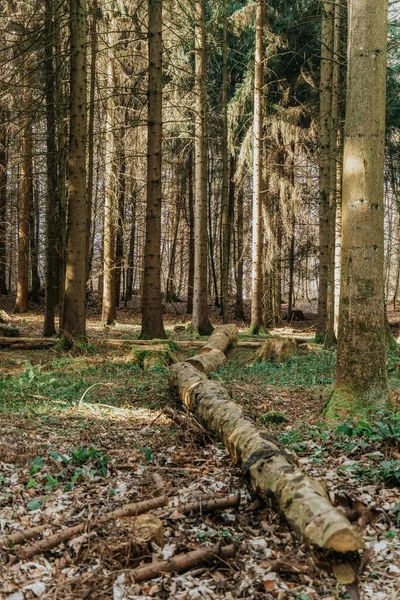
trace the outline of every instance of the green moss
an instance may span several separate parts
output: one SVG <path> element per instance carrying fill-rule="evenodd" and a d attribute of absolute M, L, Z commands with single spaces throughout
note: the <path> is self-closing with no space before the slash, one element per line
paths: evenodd
<path fill-rule="evenodd" d="M 261 415 L 260 419 L 261 423 L 265 424 L 269 424 L 271 423 L 276 424 L 280 424 L 286 422 L 288 422 L 288 419 L 285 413 L 280 411 L 271 410 Z"/>
<path fill-rule="evenodd" d="M 247 335 L 251 336 L 260 335 L 266 335 L 269 333 L 268 332 L 267 328 L 263 327 L 259 327 L 256 325 L 251 325 L 247 333 Z"/>
<path fill-rule="evenodd" d="M 388 399 L 387 391 L 379 389 L 366 391 L 358 390 L 353 390 L 344 386 L 338 386 L 333 391 L 324 409 L 323 413 L 325 418 L 328 423 L 336 423 L 350 417 L 366 420 L 370 419 L 374 412 L 387 406 L 389 400 Z"/>

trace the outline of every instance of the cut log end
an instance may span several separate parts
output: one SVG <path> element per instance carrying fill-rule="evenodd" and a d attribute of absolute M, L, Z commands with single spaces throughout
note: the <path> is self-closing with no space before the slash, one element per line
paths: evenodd
<path fill-rule="evenodd" d="M 347 553 L 359 551 L 365 548 L 365 544 L 362 539 L 353 528 L 345 527 L 337 531 L 326 540 L 324 544 L 325 548 L 341 553 Z"/>

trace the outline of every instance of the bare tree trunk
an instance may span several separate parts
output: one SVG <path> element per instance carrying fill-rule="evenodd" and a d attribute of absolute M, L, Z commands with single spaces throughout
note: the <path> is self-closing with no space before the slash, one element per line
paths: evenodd
<path fill-rule="evenodd" d="M 192 315 L 193 307 L 194 272 L 195 242 L 195 225 L 194 208 L 193 185 L 193 152 L 191 148 L 189 153 L 188 162 L 188 215 L 189 237 L 189 253 L 188 276 L 187 308 L 187 313 Z"/>
<path fill-rule="evenodd" d="M 319 176 L 320 198 L 319 221 L 319 277 L 318 300 L 318 316 L 316 337 L 322 341 L 325 337 L 327 325 L 328 277 L 330 258 L 330 244 L 331 236 L 330 232 L 331 220 L 330 195 L 331 177 L 330 173 L 331 163 L 331 154 L 330 150 L 332 117 L 331 119 L 332 101 L 331 88 L 332 84 L 333 44 L 333 22 L 334 7 L 331 0 L 324 0 L 322 7 L 321 42 L 320 102 L 320 147 Z"/>
<path fill-rule="evenodd" d="M 21 175 L 19 205 L 18 234 L 18 264 L 17 287 L 17 293 L 15 309 L 15 313 L 23 313 L 28 311 L 29 286 L 29 258 L 30 236 L 30 212 L 33 202 L 33 176 L 32 153 L 32 125 L 30 112 L 32 108 L 32 98 L 29 80 L 25 85 L 23 92 L 23 127 L 21 149 Z"/>
<path fill-rule="evenodd" d="M 263 327 L 262 312 L 262 240 L 263 236 L 262 223 L 262 145 L 263 123 L 263 80 L 264 76 L 263 63 L 263 22 L 264 0 L 257 0 L 256 15 L 256 39 L 255 62 L 254 97 L 253 176 L 253 211 L 252 234 L 252 294 L 250 331 L 254 334 L 258 334 Z"/>
<path fill-rule="evenodd" d="M 88 221 L 86 249 L 87 263 L 87 282 L 91 277 L 93 251 L 91 242 L 94 225 L 92 225 L 93 186 L 94 178 L 94 131 L 95 109 L 96 71 L 96 58 L 98 46 L 97 19 L 98 4 L 97 0 L 91 0 L 90 37 L 90 71 L 88 121 L 88 160 L 87 183 L 87 217 Z"/>
<path fill-rule="evenodd" d="M 146 237 L 144 259 L 144 276 L 142 298 L 142 323 L 141 338 L 166 338 L 163 322 L 161 290 L 161 263 L 160 248 L 161 244 L 162 168 L 162 100 L 163 96 L 162 83 L 163 60 L 162 53 L 162 0 L 148 0 L 149 20 L 148 57 L 149 55 L 148 132 L 147 189 L 146 220 Z"/>
<path fill-rule="evenodd" d="M 64 16 L 64 6 L 56 3 L 54 36 L 55 50 L 55 94 L 57 129 L 58 161 L 58 183 L 59 223 L 57 229 L 59 237 L 56 247 L 58 259 L 58 281 L 57 298 L 59 306 L 59 322 L 62 323 L 62 315 L 64 304 L 66 265 L 66 233 L 67 215 L 66 206 L 67 202 L 66 195 L 66 181 L 67 159 L 66 139 L 68 134 L 67 127 L 66 111 L 64 105 L 64 86 L 63 82 L 64 62 L 62 51 L 61 36 L 61 29 Z"/>
<path fill-rule="evenodd" d="M 243 299 L 243 287 L 244 265 L 244 239 L 243 216 L 243 181 L 240 181 L 238 185 L 236 208 L 236 223 L 237 245 L 237 264 L 236 287 L 235 318 L 238 320 L 244 320 Z"/>
<path fill-rule="evenodd" d="M 70 40 L 71 52 L 70 91 L 70 123 L 68 173 L 68 213 L 66 259 L 66 274 L 64 304 L 62 315 L 61 330 L 67 341 L 86 339 L 86 274 L 87 270 L 86 247 L 87 218 L 86 197 L 87 90 L 86 53 L 86 27 L 87 4 L 86 0 L 70 0 Z"/>
<path fill-rule="evenodd" d="M 115 284 L 116 306 L 120 306 L 121 290 L 121 283 L 123 283 L 123 279 L 122 275 L 123 269 L 124 241 L 125 204 L 126 194 L 126 166 L 124 129 L 122 129 L 119 141 L 119 159 L 118 196 L 118 210 L 117 221 L 116 244 L 116 261 L 115 265 L 116 269 Z M 123 286 L 122 292 L 124 292 L 124 288 Z"/>
<path fill-rule="evenodd" d="M 294 279 L 295 257 L 295 218 L 293 215 L 292 222 L 292 233 L 290 241 L 289 264 L 289 281 L 288 304 L 288 321 L 291 322 L 292 321 L 294 302 Z"/>
<path fill-rule="evenodd" d="M 46 37 L 44 69 L 45 81 L 46 115 L 46 151 L 47 168 L 46 179 L 47 184 L 46 203 L 46 269 L 45 292 L 45 306 L 43 334 L 47 338 L 56 334 L 55 322 L 55 308 L 58 300 L 59 282 L 59 268 L 57 246 L 59 242 L 59 205 L 58 188 L 56 122 L 55 101 L 54 45 L 54 0 L 45 0 L 45 33 Z"/>
<path fill-rule="evenodd" d="M 36 304 L 40 304 L 40 290 L 41 284 L 39 274 L 39 197 L 38 180 L 36 176 L 31 200 L 30 213 L 30 258 L 31 280 L 31 292 L 30 297 L 32 302 Z"/>
<path fill-rule="evenodd" d="M 350 0 L 350 15 L 348 53 L 348 81 L 343 171 L 343 204 L 342 265 L 338 345 L 334 392 L 326 410 L 326 416 L 331 419 L 352 414 L 365 415 L 369 409 L 386 406 L 388 398 L 386 362 L 385 309 L 383 289 L 384 249 L 384 212 L 383 189 L 385 129 L 388 1 L 384 0 L 378 3 L 374 0 Z"/>
<path fill-rule="evenodd" d="M 131 220 L 131 227 L 129 244 L 128 265 L 126 279 L 126 289 L 124 302 L 125 308 L 128 302 L 132 299 L 133 288 L 134 274 L 135 250 L 136 224 L 136 189 L 132 195 L 132 205 L 131 212 L 132 210 Z"/>
<path fill-rule="evenodd" d="M 7 279 L 7 245 L 6 241 L 7 221 L 7 191 L 8 151 L 7 116 L 7 112 L 2 105 L 0 108 L 0 294 L 8 294 Z"/>
<path fill-rule="evenodd" d="M 211 278 L 209 281 L 210 291 L 212 286 L 214 290 L 214 300 L 216 308 L 220 308 L 220 303 L 218 285 L 215 261 L 215 245 L 216 247 L 213 228 L 214 223 L 216 227 L 216 220 L 213 220 L 212 213 L 212 184 L 214 172 L 212 158 L 209 162 L 209 172 L 208 191 L 207 195 L 208 197 L 208 242 Z"/>
<path fill-rule="evenodd" d="M 112 49 L 113 41 L 113 35 L 111 31 L 114 23 L 110 14 L 107 26 L 109 30 L 107 34 L 109 53 L 107 67 L 107 81 L 106 85 L 107 93 L 106 124 L 105 143 L 106 147 L 105 156 L 105 193 L 103 231 L 103 269 L 104 273 L 103 283 L 102 322 L 111 326 L 116 320 L 116 224 L 117 214 L 116 207 L 116 191 L 117 185 L 115 161 L 116 157 L 115 146 L 115 104 L 114 100 L 115 86 L 114 58 Z"/>
<path fill-rule="evenodd" d="M 207 241 L 207 173 L 206 112 L 206 28 L 205 24 L 206 12 L 205 0 L 195 0 L 195 95 L 196 99 L 195 132 L 195 249 L 194 272 L 193 310 L 192 321 L 194 331 L 202 335 L 210 335 L 212 328 L 208 314 L 208 297 L 207 264 L 208 260 Z"/>
<path fill-rule="evenodd" d="M 335 324 L 335 280 L 336 258 L 336 219 L 337 213 L 339 148 L 338 147 L 339 119 L 340 57 L 341 29 L 341 8 L 339 0 L 335 0 L 333 7 L 333 42 L 332 65 L 331 110 L 330 139 L 330 185 L 329 208 L 329 224 L 328 257 L 327 302 L 327 310 L 325 344 L 328 348 L 336 343 Z"/>
<path fill-rule="evenodd" d="M 229 282 L 230 254 L 230 232 L 229 195 L 230 189 L 229 185 L 230 173 L 228 157 L 228 79 L 227 64 L 228 56 L 227 33 L 227 0 L 222 0 L 223 4 L 223 14 L 222 69 L 222 144 L 222 213 L 221 218 L 222 236 L 221 285 L 221 303 L 223 323 L 229 323 L 229 300 L 228 296 Z"/>

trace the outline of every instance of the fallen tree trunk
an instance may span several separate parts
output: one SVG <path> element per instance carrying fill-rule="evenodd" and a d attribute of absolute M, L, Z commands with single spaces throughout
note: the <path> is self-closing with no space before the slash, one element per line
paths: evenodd
<path fill-rule="evenodd" d="M 206 354 L 214 350 L 219 350 L 225 353 L 229 346 L 236 343 L 238 340 L 238 331 L 236 325 L 220 325 L 215 328 L 209 339 L 207 343 L 202 347 L 201 354 Z"/>
<path fill-rule="evenodd" d="M 165 495 L 160 497 L 137 503 L 127 505 L 93 520 L 89 520 L 74 526 L 65 528 L 56 533 L 34 543 L 25 545 L 18 549 L 16 553 L 21 558 L 27 559 L 32 557 L 39 553 L 47 551 L 76 536 L 84 532 L 88 528 L 94 528 L 115 519 L 138 516 L 144 513 L 166 505 L 169 500 Z"/>
<path fill-rule="evenodd" d="M 240 465 L 248 478 L 251 487 L 264 502 L 274 501 L 295 531 L 299 533 L 304 540 L 320 549 L 333 551 L 341 553 L 354 552 L 364 547 L 363 540 L 353 528 L 347 518 L 330 503 L 327 493 L 319 481 L 311 479 L 292 463 L 289 456 L 276 441 L 270 440 L 266 434 L 258 429 L 241 407 L 232 401 L 227 390 L 217 382 L 208 380 L 206 376 L 190 364 L 184 362 L 172 366 L 169 371 L 170 386 L 178 391 L 181 400 L 211 432 L 216 434 L 226 446 L 233 460 Z"/>
<path fill-rule="evenodd" d="M 216 349 L 214 349 L 206 354 L 200 354 L 190 358 L 185 361 L 190 363 L 198 370 L 203 373 L 207 375 L 212 372 L 216 370 L 227 362 L 227 358 L 223 351 Z"/>
<path fill-rule="evenodd" d="M 183 554 L 178 555 L 167 560 L 151 563 L 133 570 L 129 573 L 134 577 L 135 582 L 137 583 L 156 578 L 163 574 L 172 572 L 181 573 L 200 565 L 218 562 L 220 560 L 224 561 L 235 556 L 236 552 L 235 544 L 223 547 L 219 544 L 210 547 L 196 550 Z"/>

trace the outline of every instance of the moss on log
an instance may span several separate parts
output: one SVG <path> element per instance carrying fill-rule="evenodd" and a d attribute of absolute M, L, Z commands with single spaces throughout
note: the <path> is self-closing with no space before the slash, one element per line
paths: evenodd
<path fill-rule="evenodd" d="M 342 513 L 331 505 L 325 490 L 319 481 L 311 479 L 289 461 L 287 456 L 280 446 L 267 439 L 249 418 L 240 406 L 232 401 L 227 390 L 219 383 L 208 380 L 206 376 L 188 363 L 178 363 L 170 368 L 170 386 L 178 390 L 182 401 L 210 431 L 218 435 L 227 448 L 233 460 L 242 467 L 243 471 L 249 478 L 251 487 L 265 503 L 273 500 L 283 513 L 292 527 L 308 542 L 322 549 L 344 553 L 356 551 L 364 547 L 362 540 Z"/>
<path fill-rule="evenodd" d="M 149 369 L 157 367 L 167 367 L 176 361 L 176 360 L 172 351 L 168 344 L 153 345 L 149 344 L 131 349 L 131 355 L 133 364 L 138 365 L 145 369 Z"/>
<path fill-rule="evenodd" d="M 214 350 L 219 350 L 225 353 L 229 346 L 236 343 L 238 340 L 238 331 L 236 325 L 220 325 L 215 328 L 207 343 L 203 347 L 200 354 L 206 354 Z"/>
<path fill-rule="evenodd" d="M 215 349 L 205 354 L 200 354 L 190 358 L 185 361 L 191 364 L 197 369 L 201 372 L 207 375 L 212 372 L 216 370 L 227 362 L 226 355 L 220 350 Z"/>
<path fill-rule="evenodd" d="M 323 486 L 320 482 L 309 477 L 292 462 L 290 457 L 279 444 L 257 428 L 253 421 L 244 411 L 241 406 L 232 401 L 227 390 L 220 383 L 210 380 L 192 364 L 185 362 L 173 365 L 169 370 L 169 382 L 171 387 L 178 391 L 181 401 L 199 420 L 209 431 L 217 435 L 227 448 L 234 462 L 240 465 L 248 478 L 250 486 L 262 500 L 268 503 L 272 501 L 282 512 L 291 526 L 305 541 L 321 550 L 342 553 L 356 552 L 364 547 L 363 540 L 353 528 L 348 519 L 337 509 L 333 507 Z M 217 328 L 206 345 L 210 353 L 216 342 L 226 349 L 231 340 L 235 339 L 235 332 L 231 329 L 225 340 Z"/>

